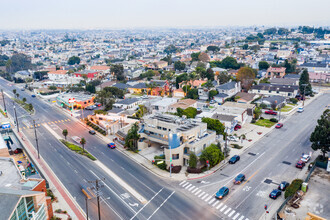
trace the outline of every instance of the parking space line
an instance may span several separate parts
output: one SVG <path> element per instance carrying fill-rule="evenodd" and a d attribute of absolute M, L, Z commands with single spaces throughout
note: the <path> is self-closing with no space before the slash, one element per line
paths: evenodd
<path fill-rule="evenodd" d="M 203 201 L 208 202 L 212 197 L 213 196 L 209 196 L 208 198 Z"/>
<path fill-rule="evenodd" d="M 224 203 L 220 203 L 216 208 L 217 209 L 219 209 L 223 204 Z"/>
<path fill-rule="evenodd" d="M 200 188 L 197 187 L 191 192 L 194 193 Z"/>
<path fill-rule="evenodd" d="M 209 194 L 206 194 L 200 199 L 204 200 L 208 195 Z"/>
<path fill-rule="evenodd" d="M 195 186 L 191 186 L 193 187 L 190 187 L 188 191 L 190 191 L 195 188 Z"/>
<path fill-rule="evenodd" d="M 222 209 L 219 211 L 223 212 L 227 207 L 225 204 Z"/>
<path fill-rule="evenodd" d="M 202 190 L 200 188 L 195 194 L 195 195 L 199 194 Z"/>
<path fill-rule="evenodd" d="M 240 214 L 241 213 L 236 213 L 236 214 L 233 218 L 233 220 L 237 220 L 236 219 Z"/>
<path fill-rule="evenodd" d="M 229 206 L 228 209 L 223 213 L 227 215 L 227 212 L 228 214 L 231 209 Z"/>
<path fill-rule="evenodd" d="M 201 195 L 200 193 L 198 197 L 200 197 L 206 193 L 204 192 L 201 193 Z"/>
<path fill-rule="evenodd" d="M 212 204 L 215 200 L 215 198 L 211 199 L 213 200 L 210 200 L 209 204 Z"/>
<path fill-rule="evenodd" d="M 229 217 L 230 217 L 237 211 L 233 210 L 232 211 L 228 216 Z"/>
<path fill-rule="evenodd" d="M 244 216 L 242 216 L 237 220 L 243 220 L 244 218 Z"/>
<path fill-rule="evenodd" d="M 181 185 L 186 182 L 185 180 L 183 181 L 178 185 L 182 186 Z"/>

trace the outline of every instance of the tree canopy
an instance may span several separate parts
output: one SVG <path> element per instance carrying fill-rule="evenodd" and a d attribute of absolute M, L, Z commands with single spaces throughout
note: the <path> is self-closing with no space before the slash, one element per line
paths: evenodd
<path fill-rule="evenodd" d="M 312 146 L 311 146 L 313 150 L 319 150 L 323 153 L 323 157 L 325 157 L 325 154 L 330 151 L 330 109 L 326 109 L 321 116 L 321 118 L 317 121 L 318 123 L 311 135 L 310 138 L 311 143 L 312 141 Z"/>
<path fill-rule="evenodd" d="M 218 119 L 206 118 L 202 118 L 202 122 L 207 123 L 207 127 L 208 129 L 216 131 L 216 133 L 217 135 L 222 134 L 224 133 L 225 127 Z"/>
<path fill-rule="evenodd" d="M 236 76 L 238 81 L 239 80 L 241 83 L 242 88 L 248 91 L 252 85 L 253 82 L 255 78 L 255 74 L 253 70 L 249 67 L 242 67 L 238 70 L 237 76 Z"/>
<path fill-rule="evenodd" d="M 192 53 L 191 55 L 192 61 L 199 61 L 199 58 L 198 58 L 201 53 L 202 52 L 197 52 L 199 53 Z"/>
<path fill-rule="evenodd" d="M 140 136 L 138 133 L 138 131 L 139 127 L 137 122 L 132 125 L 132 126 L 129 130 L 125 139 L 125 147 L 133 151 L 136 151 L 137 149 L 137 142 Z"/>
<path fill-rule="evenodd" d="M 209 51 L 216 52 L 220 51 L 220 48 L 216 46 L 211 46 L 213 45 L 207 47 L 208 52 Z"/>
<path fill-rule="evenodd" d="M 307 70 L 305 69 L 304 68 L 303 72 L 300 77 L 299 82 L 299 90 L 301 95 L 306 94 L 304 95 L 308 95 L 312 94 L 312 87 L 309 80 L 309 75 Z"/>
<path fill-rule="evenodd" d="M 264 70 L 269 68 L 270 64 L 269 66 L 268 62 L 264 61 L 260 61 L 258 65 L 260 70 Z"/>
<path fill-rule="evenodd" d="M 80 58 L 76 56 L 73 56 L 69 58 L 68 63 L 69 65 L 73 65 L 81 63 L 80 62 Z"/>
<path fill-rule="evenodd" d="M 177 108 L 177 115 L 181 117 L 183 115 L 184 115 L 188 118 L 195 118 L 195 117 L 197 114 L 197 109 L 193 107 L 189 107 L 185 109 L 184 110 L 180 108 Z"/>
<path fill-rule="evenodd" d="M 180 61 L 176 61 L 174 64 L 175 71 L 176 70 L 177 70 L 181 71 L 185 69 L 186 65 L 185 63 Z"/>
<path fill-rule="evenodd" d="M 32 68 L 31 57 L 28 56 L 24 54 L 20 53 L 17 53 L 13 55 L 12 56 L 8 61 L 7 59 L 6 68 L 7 72 L 12 73 L 22 70 L 27 70 Z"/>
<path fill-rule="evenodd" d="M 227 57 L 225 58 L 221 61 L 212 61 L 210 62 L 211 66 L 215 67 L 214 66 L 227 69 L 238 69 L 240 68 L 240 64 L 238 64 L 236 59 L 232 57 Z"/>
<path fill-rule="evenodd" d="M 123 81 L 125 79 L 124 72 L 124 68 L 122 64 L 115 64 L 111 66 L 110 71 L 116 75 L 118 81 Z"/>
<path fill-rule="evenodd" d="M 202 152 L 200 158 L 200 160 L 204 162 L 209 161 L 210 166 L 213 167 L 223 160 L 224 158 L 224 156 L 220 149 L 219 149 L 217 145 L 213 144 L 211 144 L 211 145 L 205 148 Z"/>
<path fill-rule="evenodd" d="M 168 54 L 177 53 L 175 52 L 180 52 L 180 49 L 171 44 L 170 46 L 169 44 L 169 46 L 165 48 L 164 52 Z"/>

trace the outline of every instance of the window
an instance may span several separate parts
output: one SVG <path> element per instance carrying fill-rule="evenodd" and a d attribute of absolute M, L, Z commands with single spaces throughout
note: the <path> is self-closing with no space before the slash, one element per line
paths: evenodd
<path fill-rule="evenodd" d="M 271 93 L 271 90 L 269 90 L 269 93 Z"/>
<path fill-rule="evenodd" d="M 203 151 L 206 147 L 206 144 L 203 145 Z"/>
<path fill-rule="evenodd" d="M 84 102 L 84 104 L 87 104 L 87 102 Z"/>
<path fill-rule="evenodd" d="M 172 159 L 175 160 L 179 159 L 179 154 L 172 154 Z"/>
<path fill-rule="evenodd" d="M 288 96 L 292 96 L 291 93 L 288 93 Z"/>
<path fill-rule="evenodd" d="M 159 126 L 157 126 L 157 129 L 161 130 L 162 128 Z"/>
<path fill-rule="evenodd" d="M 279 93 L 279 91 L 276 92 Z"/>
<path fill-rule="evenodd" d="M 162 127 L 164 128 L 162 129 L 166 131 L 167 129 L 168 128 Z"/>

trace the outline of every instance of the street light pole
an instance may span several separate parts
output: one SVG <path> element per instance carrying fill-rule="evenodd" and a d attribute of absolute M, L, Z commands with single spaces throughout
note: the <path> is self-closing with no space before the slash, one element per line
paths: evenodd
<path fill-rule="evenodd" d="M 88 199 L 86 195 L 85 199 L 86 203 L 86 219 L 88 220 Z"/>
<path fill-rule="evenodd" d="M 38 159 L 40 159 L 40 156 L 38 142 L 37 133 L 36 129 L 35 120 L 33 120 L 34 128 L 35 132 L 35 136 L 37 148 L 38 154 Z"/>
<path fill-rule="evenodd" d="M 2 95 L 4 106 L 4 112 L 6 113 L 5 115 L 7 118 L 7 111 L 5 101 L 4 92 L 3 94 L 3 89 L 1 89 Z"/>
<path fill-rule="evenodd" d="M 303 101 L 303 108 L 304 106 L 305 94 L 306 86 L 309 84 L 301 84 L 304 86 L 304 90 Z"/>
<path fill-rule="evenodd" d="M 94 181 L 87 181 L 90 183 L 94 183 L 95 181 L 95 189 L 94 187 L 92 188 L 96 190 L 97 199 L 98 211 L 98 219 L 101 220 L 100 206 L 100 202 L 99 200 L 100 194 L 99 189 L 104 186 L 99 185 L 99 181 L 103 181 L 101 180 L 97 179 Z M 102 178 L 103 180 L 105 179 L 103 178 Z"/>
<path fill-rule="evenodd" d="M 16 111 L 16 106 L 14 105 L 14 101 L 13 103 L 14 107 L 13 105 L 14 109 L 15 117 L 16 120 L 17 132 L 19 132 L 19 124 Z"/>

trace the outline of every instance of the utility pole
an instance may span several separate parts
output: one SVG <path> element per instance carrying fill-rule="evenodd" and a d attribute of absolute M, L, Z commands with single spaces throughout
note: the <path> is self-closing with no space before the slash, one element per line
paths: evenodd
<path fill-rule="evenodd" d="M 38 159 L 40 159 L 40 156 L 38 142 L 37 133 L 36 129 L 35 120 L 33 120 L 34 128 L 35 132 L 35 136 L 37 148 L 38 154 Z"/>
<path fill-rule="evenodd" d="M 16 121 L 17 131 L 18 133 L 19 131 L 19 124 L 16 111 L 16 107 L 13 101 L 14 112 Z"/>
<path fill-rule="evenodd" d="M 4 110 L 6 118 L 7 116 L 7 111 L 5 101 L 4 92 L 3 94 L 3 89 L 1 89 L 4 106 Z"/>
<path fill-rule="evenodd" d="M 100 206 L 100 202 L 99 200 L 100 194 L 99 190 L 102 186 L 103 188 L 103 185 L 100 185 L 99 182 L 103 181 L 99 179 L 94 180 L 96 181 L 87 181 L 90 183 L 95 183 L 95 187 L 90 188 L 93 189 L 97 190 L 96 191 L 97 198 L 98 212 L 98 219 L 101 220 Z M 104 181 L 104 178 L 103 179 Z"/>
<path fill-rule="evenodd" d="M 301 84 L 304 86 L 304 90 L 303 101 L 303 108 L 304 106 L 305 94 L 306 86 L 309 84 Z"/>
<path fill-rule="evenodd" d="M 88 199 L 86 195 L 85 199 L 86 203 L 86 219 L 88 220 Z"/>

